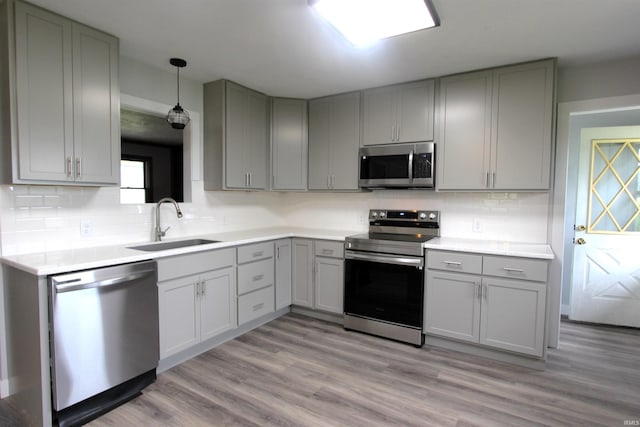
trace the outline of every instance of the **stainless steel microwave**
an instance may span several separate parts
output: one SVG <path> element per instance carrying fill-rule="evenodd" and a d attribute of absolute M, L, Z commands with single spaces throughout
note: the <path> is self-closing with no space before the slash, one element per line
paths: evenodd
<path fill-rule="evenodd" d="M 417 143 L 415 144 L 402 144 L 366 147 L 360 148 L 359 153 L 360 164 L 359 169 L 359 186 L 363 188 L 421 188 L 434 189 L 435 161 L 435 143 Z"/>

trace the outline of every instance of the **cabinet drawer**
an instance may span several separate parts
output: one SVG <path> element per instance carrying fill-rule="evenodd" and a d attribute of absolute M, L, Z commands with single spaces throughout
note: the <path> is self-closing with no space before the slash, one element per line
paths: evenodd
<path fill-rule="evenodd" d="M 321 256 L 337 258 L 344 258 L 344 242 L 326 241 L 315 241 L 315 250 L 314 254 L 317 256 Z"/>
<path fill-rule="evenodd" d="M 268 286 L 273 285 L 274 281 L 274 260 L 271 258 L 238 266 L 238 294 L 241 295 Z"/>
<path fill-rule="evenodd" d="M 270 286 L 241 296 L 238 299 L 238 325 L 242 324 L 257 318 L 263 315 L 274 311 L 274 287 Z"/>
<path fill-rule="evenodd" d="M 511 257 L 489 256 L 484 256 L 483 265 L 483 274 L 485 275 L 544 282 L 547 282 L 547 271 L 548 265 L 547 261 L 534 259 Z"/>
<path fill-rule="evenodd" d="M 435 269 L 468 273 L 477 274 L 482 274 L 482 256 L 480 255 L 455 252 L 441 251 L 427 251 L 427 265 L 428 269 Z"/>
<path fill-rule="evenodd" d="M 238 264 L 241 264 L 257 260 L 268 258 L 272 258 L 274 254 L 274 246 L 273 242 L 265 242 L 267 243 L 262 243 L 243 246 L 237 248 Z"/>
<path fill-rule="evenodd" d="M 231 266 L 235 263 L 235 258 L 234 248 L 194 253 L 165 258 L 161 258 L 157 260 L 158 270 L 158 282 L 188 275 L 198 274 L 202 272 L 209 271 Z"/>

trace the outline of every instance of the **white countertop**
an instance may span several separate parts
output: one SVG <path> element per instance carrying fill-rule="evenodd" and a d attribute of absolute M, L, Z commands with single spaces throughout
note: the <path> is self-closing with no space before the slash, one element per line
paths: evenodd
<path fill-rule="evenodd" d="M 160 258 L 189 253 L 235 246 L 276 239 L 293 237 L 343 241 L 346 236 L 360 233 L 353 230 L 333 230 L 286 227 L 276 227 L 193 236 L 186 236 L 174 239 L 167 239 L 163 241 L 181 240 L 197 238 L 220 241 L 214 243 L 150 252 L 133 249 L 131 247 L 150 243 L 143 242 L 120 245 L 83 248 L 37 253 L 5 256 L 0 259 L 3 263 L 35 275 L 43 276 Z M 438 237 L 423 244 L 424 248 L 509 256 L 545 259 L 553 259 L 554 255 L 549 245 L 494 241 Z"/>
<path fill-rule="evenodd" d="M 554 254 L 550 246 L 546 244 L 538 244 L 489 240 L 438 237 L 422 244 L 427 249 L 432 249 L 456 251 L 495 255 L 510 256 L 544 259 L 550 260 L 554 258 Z"/>
<path fill-rule="evenodd" d="M 276 239 L 294 237 L 343 241 L 346 236 L 359 233 L 352 230 L 332 230 L 285 227 L 247 230 L 194 236 L 185 236 L 174 239 L 166 239 L 162 241 L 183 240 L 197 238 L 220 241 L 221 242 L 150 252 L 133 249 L 131 247 L 150 243 L 146 242 L 131 243 L 124 245 L 105 246 L 6 256 L 1 258 L 2 263 L 6 264 L 35 275 L 43 276 L 133 262 L 155 259 L 189 253 L 241 245 Z"/>

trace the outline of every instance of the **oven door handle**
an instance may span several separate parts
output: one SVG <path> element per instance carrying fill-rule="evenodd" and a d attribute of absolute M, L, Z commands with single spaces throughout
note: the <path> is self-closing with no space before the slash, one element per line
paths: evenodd
<path fill-rule="evenodd" d="M 422 269 L 424 265 L 424 259 L 416 257 L 407 257 L 379 254 L 363 254 L 350 251 L 345 251 L 345 259 L 349 259 L 366 261 L 407 266 L 413 266 Z"/>

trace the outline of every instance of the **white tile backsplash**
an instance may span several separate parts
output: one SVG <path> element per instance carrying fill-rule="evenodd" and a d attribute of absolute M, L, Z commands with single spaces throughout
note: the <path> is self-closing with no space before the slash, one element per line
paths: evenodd
<path fill-rule="evenodd" d="M 548 193 L 441 193 L 430 191 L 378 191 L 362 193 L 292 193 L 231 191 L 227 192 L 204 192 L 201 181 L 193 181 L 192 186 L 193 202 L 180 204 L 185 217 L 178 219 L 171 205 L 164 205 L 161 209 L 162 228 L 169 226 L 167 237 L 172 238 L 245 229 L 287 225 L 326 229 L 367 230 L 367 211 L 372 208 L 405 209 L 411 208 L 441 210 L 441 235 L 449 237 L 480 238 L 537 243 L 545 243 L 547 238 Z M 152 240 L 155 217 L 155 205 L 120 205 L 118 187 L 88 188 L 84 187 L 3 185 L 0 189 L 0 236 L 3 255 L 73 248 L 133 243 Z M 82 222 L 89 225 L 90 235 L 81 235 Z"/>

